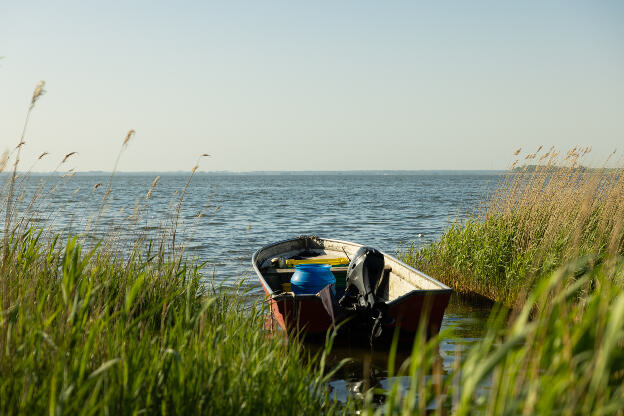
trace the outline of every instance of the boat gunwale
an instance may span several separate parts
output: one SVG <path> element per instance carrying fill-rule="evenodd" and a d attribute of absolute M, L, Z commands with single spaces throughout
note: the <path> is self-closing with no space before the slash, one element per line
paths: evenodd
<path fill-rule="evenodd" d="M 357 243 L 341 240 L 323 238 L 312 235 L 303 235 L 292 238 L 281 240 L 264 246 L 255 251 L 252 257 L 252 265 L 264 289 L 267 290 L 267 297 L 273 300 L 277 298 L 273 289 L 264 278 L 257 264 L 258 255 L 263 251 L 278 245 L 298 240 L 309 239 L 315 239 L 339 244 L 343 244 L 362 247 L 363 245 Z M 438 289 L 414 289 L 386 303 L 388 305 L 394 305 L 401 302 L 406 298 L 421 294 L 431 293 L 436 294 L 450 293 L 453 289 L 421 271 L 414 268 L 393 256 L 389 255 L 384 252 L 380 251 L 384 258 L 387 257 L 399 263 L 404 267 L 431 282 L 441 287 Z M 309 298 L 314 298 L 320 300 L 316 294 L 308 294 L 286 295 L 278 294 L 283 300 L 287 296 L 292 299 Z"/>

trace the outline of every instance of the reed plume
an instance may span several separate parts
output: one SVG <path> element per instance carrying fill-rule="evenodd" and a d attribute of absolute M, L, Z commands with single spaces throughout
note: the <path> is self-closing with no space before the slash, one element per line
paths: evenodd
<path fill-rule="evenodd" d="M 126 146 L 131 139 L 135 134 L 135 130 L 133 129 L 132 129 L 128 131 L 123 141 L 123 142 L 122 146 Z"/>
<path fill-rule="evenodd" d="M 151 186 L 145 197 L 146 201 L 147 200 L 151 197 L 151 195 L 157 184 L 160 178 L 160 176 L 157 176 L 153 181 Z"/>
<path fill-rule="evenodd" d="M 8 162 L 9 153 L 8 150 L 4 150 L 0 156 L 0 172 L 4 171 Z"/>
<path fill-rule="evenodd" d="M 40 97 L 42 95 L 46 92 L 44 89 L 45 83 L 46 82 L 42 80 L 36 86 L 31 99 L 31 107 L 32 105 L 33 107 Z"/>
<path fill-rule="evenodd" d="M 66 154 L 62 160 L 61 164 L 63 164 L 72 156 L 77 154 L 77 152 L 73 151 L 75 152 L 71 152 L 67 154 Z"/>

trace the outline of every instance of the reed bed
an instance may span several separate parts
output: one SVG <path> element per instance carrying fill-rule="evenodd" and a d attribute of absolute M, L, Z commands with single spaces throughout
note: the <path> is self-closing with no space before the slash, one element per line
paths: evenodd
<path fill-rule="evenodd" d="M 537 278 L 548 274 L 570 261 L 588 255 L 597 262 L 612 261 L 624 252 L 624 184 L 624 167 L 615 167 L 586 168 L 581 165 L 590 149 L 572 149 L 562 156 L 553 148 L 540 156 L 539 151 L 526 156 L 524 160 L 537 163 L 518 168 L 514 164 L 497 189 L 467 220 L 453 223 L 438 241 L 421 248 L 413 245 L 399 251 L 399 258 L 432 275 L 461 292 L 474 292 L 512 307 L 520 307 Z"/>
<path fill-rule="evenodd" d="M 391 386 L 382 407 L 372 408 L 373 392 L 369 392 L 362 414 L 371 415 L 446 415 L 624 415 L 624 293 L 620 284 L 624 278 L 624 264 L 621 260 L 617 263 L 597 265 L 589 257 L 566 265 L 538 281 L 525 302 L 509 322 L 506 308 L 496 308 L 488 321 L 488 330 L 483 339 L 470 348 L 463 356 L 457 355 L 454 368 L 447 372 L 441 371 L 436 352 L 440 340 L 450 335 L 445 333 L 427 343 L 422 336 L 417 338 L 410 358 L 404 362 L 399 373 L 410 379 L 405 390 L 397 383 Z"/>

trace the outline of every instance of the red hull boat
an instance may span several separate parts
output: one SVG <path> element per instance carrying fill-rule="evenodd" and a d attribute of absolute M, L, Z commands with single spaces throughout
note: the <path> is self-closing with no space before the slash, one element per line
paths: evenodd
<path fill-rule="evenodd" d="M 330 263 L 339 257 L 351 259 L 362 246 L 351 242 L 320 238 L 313 236 L 302 236 L 292 239 L 273 243 L 258 250 L 252 257 L 252 264 L 269 301 L 273 320 L 287 333 L 294 331 L 308 335 L 323 335 L 334 326 L 334 320 L 318 294 L 296 294 L 290 291 L 288 285 L 295 269 L 284 267 L 285 260 L 294 259 L 318 263 Z M 426 333 L 428 337 L 438 334 L 452 290 L 447 286 L 391 256 L 383 253 L 384 266 L 380 284 L 376 290 L 377 299 L 383 304 L 387 320 L 384 334 L 392 334 L 398 328 L 401 339 L 412 338 L 421 324 L 426 325 Z M 345 287 L 339 283 L 346 277 L 347 267 L 334 266 L 331 270 L 336 277 L 336 296 L 341 297 Z M 350 333 L 349 319 L 342 326 L 341 333 Z"/>

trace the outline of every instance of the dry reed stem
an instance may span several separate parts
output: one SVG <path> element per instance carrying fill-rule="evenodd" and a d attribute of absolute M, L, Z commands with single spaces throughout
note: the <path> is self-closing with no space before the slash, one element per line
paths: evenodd
<path fill-rule="evenodd" d="M 44 94 L 45 81 L 40 81 L 35 88 L 31 99 L 31 103 L 27 111 L 18 145 L 16 147 L 17 151 L 15 159 L 7 197 L 5 223 L 3 241 L 3 268 L 7 266 L 6 262 L 8 257 L 8 236 L 11 229 L 11 221 L 14 214 L 12 205 L 13 203 L 13 196 L 15 187 L 15 183 L 17 179 L 17 170 L 20 160 L 21 151 L 25 143 L 25 139 L 28 123 L 33 109 L 40 96 Z"/>
<path fill-rule="evenodd" d="M 171 228 L 172 232 L 172 243 L 171 248 L 172 258 L 175 258 L 175 244 L 176 236 L 178 225 L 179 218 L 184 197 L 192 178 L 196 171 L 199 167 L 199 163 L 202 157 L 207 157 L 211 155 L 203 152 L 198 158 L 196 163 L 192 169 L 187 181 L 180 194 L 178 202 L 176 206 L 174 218 L 172 222 Z"/>

